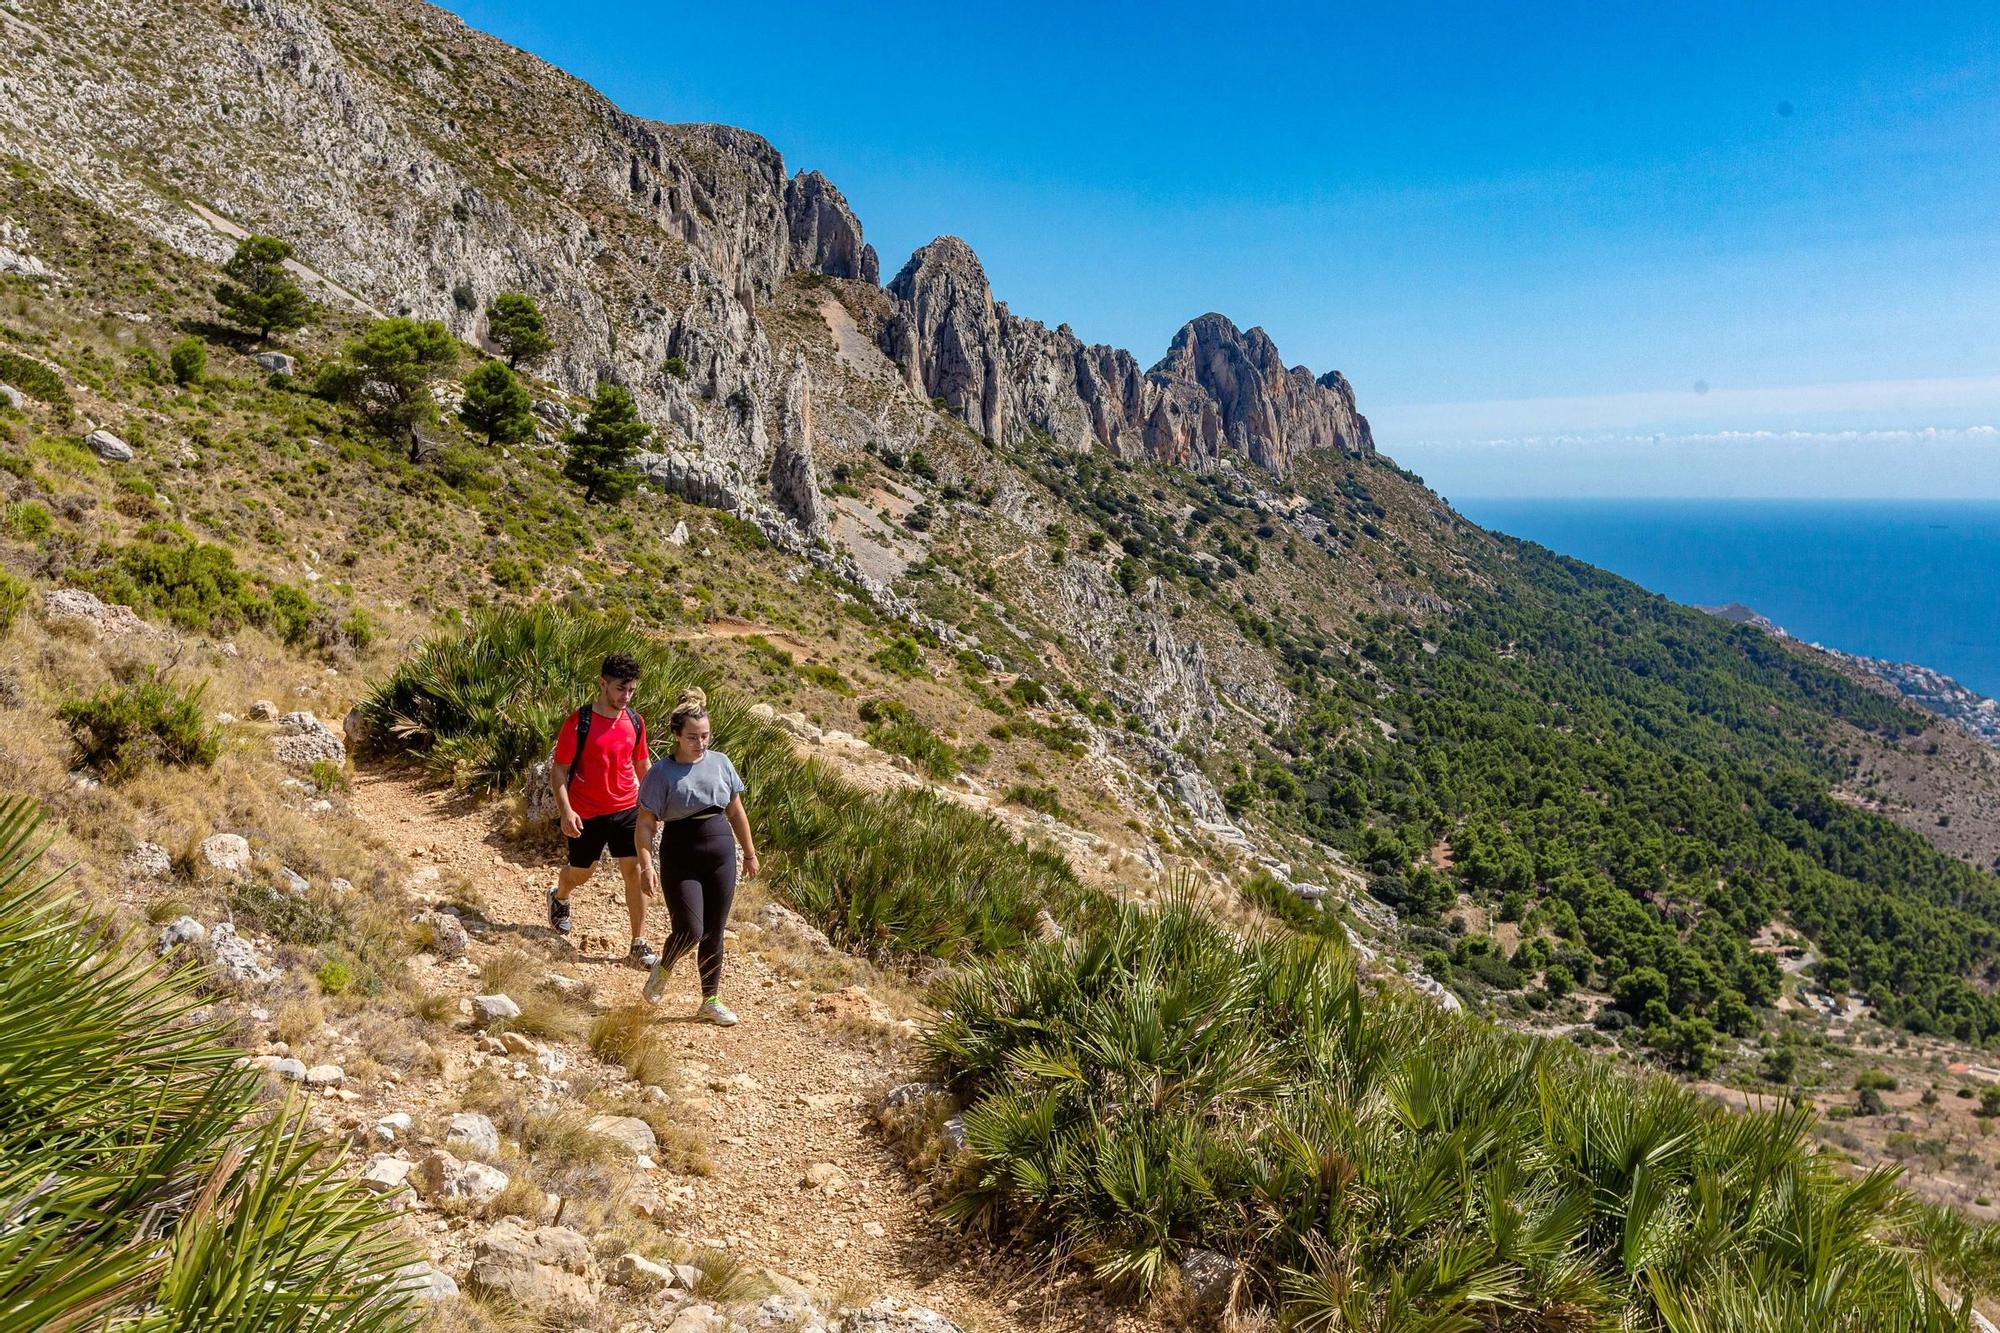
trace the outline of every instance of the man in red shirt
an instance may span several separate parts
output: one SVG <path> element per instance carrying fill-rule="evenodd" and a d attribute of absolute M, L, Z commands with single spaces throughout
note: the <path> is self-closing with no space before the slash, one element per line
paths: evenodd
<path fill-rule="evenodd" d="M 640 876 L 634 840 L 639 786 L 650 765 L 644 720 L 630 707 L 640 676 L 639 662 L 626 654 L 613 654 L 603 662 L 596 699 L 566 718 L 551 757 L 550 780 L 568 850 L 568 862 L 548 896 L 549 925 L 565 935 L 571 930 L 569 899 L 574 889 L 588 880 L 604 850 L 609 849 L 623 878 L 632 939 L 628 960 L 650 969 L 659 958 L 644 938 L 647 890 Z"/>

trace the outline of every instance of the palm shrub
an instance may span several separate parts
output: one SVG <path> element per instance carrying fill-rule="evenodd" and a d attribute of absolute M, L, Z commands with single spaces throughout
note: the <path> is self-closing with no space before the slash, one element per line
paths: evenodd
<path fill-rule="evenodd" d="M 432 638 L 362 701 L 363 717 L 379 742 L 410 755 L 434 778 L 465 790 L 496 794 L 513 789 L 548 752 L 563 718 L 593 696 L 601 661 L 614 651 L 630 654 L 642 664 L 642 700 L 668 700 L 691 685 L 706 691 L 716 743 L 745 777 L 747 805 L 761 846 L 771 850 L 774 891 L 849 947 L 878 957 L 989 954 L 1014 947 L 1035 932 L 1038 912 L 1045 909 L 1063 921 L 1081 920 L 1097 909 L 1101 897 L 1085 889 L 1059 854 L 1027 847 L 991 818 L 919 790 L 864 794 L 799 756 L 783 731 L 759 721 L 695 659 L 626 625 L 547 608 L 489 611 L 466 632 Z M 663 730 L 654 733 L 660 748 L 670 743 Z"/>
<path fill-rule="evenodd" d="M 416 1257 L 395 1234 L 378 1202 L 338 1175 L 322 1143 L 304 1135 L 303 1108 L 262 1109 L 260 1073 L 241 1068 L 217 1026 L 192 1014 L 200 999 L 186 980 L 162 972 L 141 953 L 79 920 L 51 889 L 60 872 L 41 874 L 31 841 L 38 818 L 26 801 L 0 803 L 0 1090 L 0 1327 L 25 1329 L 272 1330 L 387 1331 L 419 1323 L 396 1270 Z"/>
<path fill-rule="evenodd" d="M 937 985 L 928 1043 L 940 1073 L 962 1101 L 970 1159 L 954 1172 L 944 1210 L 959 1223 L 1030 1239 L 1087 1263 L 1103 1279 L 1148 1290 L 1196 1246 L 1220 1252 L 1237 1266 L 1242 1290 L 1298 1330 L 1578 1330 L 1612 1326 L 1706 1333 L 1765 1330 L 1959 1329 L 1964 1315 L 1937 1292 L 1972 1293 L 1993 1286 L 1992 1233 L 1943 1225 L 1895 1187 L 1893 1171 L 1843 1176 L 1812 1153 L 1804 1110 L 1731 1115 L 1665 1079 L 1634 1079 L 1568 1045 L 1529 1039 L 1395 991 L 1364 988 L 1343 942 L 1290 932 L 1240 939 L 1206 916 L 1182 890 L 1161 909 L 1113 908 L 1105 922 L 956 970 Z"/>

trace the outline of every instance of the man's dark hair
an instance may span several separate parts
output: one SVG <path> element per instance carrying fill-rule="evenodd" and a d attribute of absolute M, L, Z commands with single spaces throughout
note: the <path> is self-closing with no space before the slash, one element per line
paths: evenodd
<path fill-rule="evenodd" d="M 642 673 L 639 662 L 632 656 L 622 653 L 614 653 L 605 659 L 600 674 L 605 678 L 619 681 L 639 679 Z"/>

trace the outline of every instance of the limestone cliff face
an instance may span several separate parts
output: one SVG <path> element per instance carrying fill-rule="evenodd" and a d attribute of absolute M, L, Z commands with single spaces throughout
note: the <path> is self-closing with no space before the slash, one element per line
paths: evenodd
<path fill-rule="evenodd" d="M 1282 474 L 1302 452 L 1325 449 L 1362 457 L 1375 452 L 1367 421 L 1356 411 L 1351 387 L 1337 371 L 1316 379 L 1306 367 L 1286 367 L 1263 330 L 1241 331 L 1223 315 L 1208 313 L 1181 328 L 1164 359 L 1143 374 L 1129 351 L 1084 343 L 1065 325 L 1054 329 L 1014 315 L 994 299 L 983 266 L 965 241 L 945 236 L 918 250 L 887 287 L 897 309 L 880 331 L 880 347 L 902 368 L 913 391 L 942 402 L 955 415 L 992 440 L 1016 444 L 1037 431 L 1071 447 L 1099 446 L 1125 457 L 1147 456 L 1176 466 L 1209 467 L 1226 451 Z"/>
<path fill-rule="evenodd" d="M 579 394 L 606 378 L 627 384 L 659 436 L 663 485 L 687 477 L 688 494 L 788 514 L 810 533 L 824 528 L 811 456 L 798 454 L 801 384 L 768 335 L 763 315 L 788 275 L 805 270 L 872 286 L 881 278 L 876 254 L 841 191 L 816 171 L 789 173 L 780 152 L 758 135 L 722 125 L 666 125 L 627 115 L 586 85 L 418 0 L 16 0 L 0 16 L 0 149 L 181 249 L 219 261 L 245 230 L 285 236 L 327 297 L 367 312 L 441 319 L 468 342 L 484 338 L 484 306 L 500 291 L 527 291 L 543 306 L 557 345 L 539 371 Z M 1345 380 L 1284 368 L 1268 338 L 1210 314 L 1184 328 L 1158 366 L 1014 315 L 994 299 L 983 265 L 963 241 L 946 236 L 919 250 L 887 286 L 890 314 L 874 332 L 910 387 L 993 439 L 1016 442 L 1040 431 L 1064 446 L 1204 468 L 1228 453 L 1281 472 L 1305 450 L 1372 451 Z"/>

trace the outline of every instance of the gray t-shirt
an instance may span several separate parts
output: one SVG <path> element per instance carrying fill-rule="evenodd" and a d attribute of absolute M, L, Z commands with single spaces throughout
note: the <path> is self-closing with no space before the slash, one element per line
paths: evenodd
<path fill-rule="evenodd" d="M 745 790 L 745 785 L 727 756 L 711 749 L 692 764 L 674 760 L 671 755 L 655 760 L 648 770 L 639 792 L 638 803 L 663 822 L 673 822 L 693 815 L 726 807 L 734 797 Z"/>

